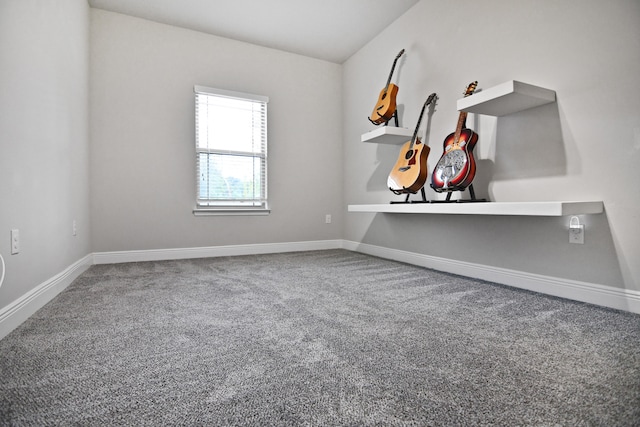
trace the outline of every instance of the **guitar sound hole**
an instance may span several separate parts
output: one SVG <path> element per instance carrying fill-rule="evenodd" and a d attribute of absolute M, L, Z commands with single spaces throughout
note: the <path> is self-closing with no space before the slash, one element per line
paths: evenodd
<path fill-rule="evenodd" d="M 408 160 L 412 158 L 413 156 L 414 151 L 413 150 L 409 150 L 409 152 L 408 150 L 405 156 L 405 159 Z"/>

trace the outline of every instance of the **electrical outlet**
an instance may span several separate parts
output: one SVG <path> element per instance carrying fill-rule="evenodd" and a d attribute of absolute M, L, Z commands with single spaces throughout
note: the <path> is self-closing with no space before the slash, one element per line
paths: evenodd
<path fill-rule="evenodd" d="M 11 232 L 11 254 L 14 255 L 19 253 L 20 252 L 19 231 L 18 229 L 12 229 Z"/>
<path fill-rule="evenodd" d="M 330 214 L 327 214 L 325 217 L 325 222 L 326 224 L 330 224 L 332 222 L 332 218 Z"/>
<path fill-rule="evenodd" d="M 584 244 L 584 226 L 585 225 L 581 224 L 576 226 L 572 226 L 569 230 L 569 241 L 570 243 L 579 244 Z"/>
<path fill-rule="evenodd" d="M 75 236 L 77 235 L 77 224 L 75 218 L 72 223 L 72 235 Z"/>

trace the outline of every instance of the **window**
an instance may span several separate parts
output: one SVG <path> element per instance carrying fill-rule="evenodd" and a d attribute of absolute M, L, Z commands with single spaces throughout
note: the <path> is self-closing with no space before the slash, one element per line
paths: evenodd
<path fill-rule="evenodd" d="M 197 196 L 195 214 L 236 213 L 268 213 L 267 198 L 267 97 L 204 87 L 195 85 L 196 164 L 197 168 Z"/>

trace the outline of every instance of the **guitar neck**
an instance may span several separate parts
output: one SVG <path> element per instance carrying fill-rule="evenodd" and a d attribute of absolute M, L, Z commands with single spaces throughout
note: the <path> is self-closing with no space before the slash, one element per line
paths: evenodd
<path fill-rule="evenodd" d="M 391 82 L 392 77 L 397 61 L 397 59 L 396 59 L 393 64 L 392 68 L 387 80 L 385 88 L 386 87 L 388 87 Z"/>
<path fill-rule="evenodd" d="M 459 140 L 462 130 L 466 128 L 466 124 L 467 112 L 461 110 L 459 117 L 453 141 L 453 145 L 459 145 Z M 465 97 L 471 96 L 474 92 L 477 86 L 478 81 L 474 81 L 469 84 L 466 89 L 464 93 Z"/>
<path fill-rule="evenodd" d="M 400 57 L 404 52 L 404 49 L 402 49 L 398 54 L 394 60 L 385 88 L 388 87 L 391 82 L 392 76 L 394 72 L 397 62 Z"/>
<path fill-rule="evenodd" d="M 416 126 L 414 133 L 412 137 L 412 145 L 415 143 L 420 125 L 421 125 L 421 121 L 427 104 L 425 104 L 422 109 Z"/>
<path fill-rule="evenodd" d="M 456 130 L 453 141 L 456 145 L 459 143 L 459 139 L 462 131 L 466 126 L 466 121 L 467 115 L 468 113 L 464 111 L 460 113 L 457 125 Z"/>
<path fill-rule="evenodd" d="M 414 133 L 411 140 L 411 148 L 413 148 L 413 144 L 414 145 L 417 138 L 418 131 L 423 117 L 426 107 L 434 100 L 436 96 L 435 92 L 428 97 L 428 98 L 424 104 L 420 113 Z"/>

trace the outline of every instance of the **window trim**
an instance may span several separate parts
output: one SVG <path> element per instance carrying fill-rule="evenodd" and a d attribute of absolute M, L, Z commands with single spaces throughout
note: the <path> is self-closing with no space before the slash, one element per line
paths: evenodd
<path fill-rule="evenodd" d="M 250 100 L 267 103 L 269 102 L 269 97 L 261 95 L 252 94 L 243 92 L 226 90 L 222 89 L 212 88 L 203 86 L 195 85 L 194 88 L 194 93 L 201 93 L 220 96 Z"/>
<path fill-rule="evenodd" d="M 244 216 L 254 216 L 269 215 L 272 210 L 268 208 L 248 208 L 244 209 L 227 207 L 215 208 L 199 208 L 195 207 L 193 211 L 194 216 Z"/>
<path fill-rule="evenodd" d="M 269 215 L 271 211 L 268 202 L 268 197 L 265 201 L 264 205 L 256 207 L 250 206 L 246 207 L 238 206 L 225 206 L 215 207 L 198 205 L 196 195 L 196 202 L 192 212 L 196 216 L 209 216 L 232 215 Z M 242 92 L 208 87 L 198 85 L 194 85 L 194 94 L 198 94 L 213 95 L 225 97 L 256 101 L 268 104 L 270 98 L 266 96 Z M 265 168 L 265 179 L 267 175 L 267 171 Z M 195 131 L 197 134 L 198 130 L 196 127 Z M 196 146 L 196 154 L 198 150 Z"/>

